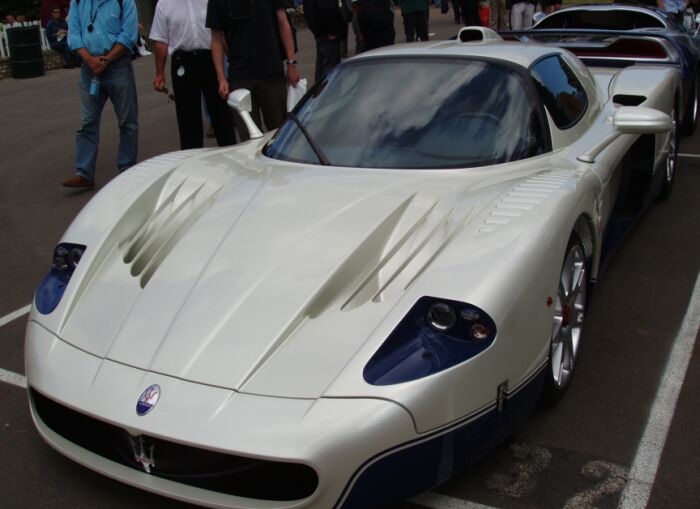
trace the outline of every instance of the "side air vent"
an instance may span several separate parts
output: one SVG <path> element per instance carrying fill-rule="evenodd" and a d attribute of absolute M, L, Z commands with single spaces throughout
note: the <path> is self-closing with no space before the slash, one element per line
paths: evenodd
<path fill-rule="evenodd" d="M 631 95 L 621 94 L 617 94 L 613 96 L 613 103 L 620 106 L 637 106 L 644 102 L 647 98 L 643 96 Z"/>
<path fill-rule="evenodd" d="M 500 201 L 491 210 L 478 230 L 480 234 L 487 234 L 492 233 L 518 219 L 544 202 L 559 190 L 571 178 L 571 173 L 565 170 L 553 170 L 538 175 L 516 185 L 504 194 Z"/>
<path fill-rule="evenodd" d="M 459 32 L 458 39 L 462 42 L 476 42 L 497 41 L 501 41 L 503 40 L 497 32 L 489 28 L 478 26 L 463 27 Z"/>

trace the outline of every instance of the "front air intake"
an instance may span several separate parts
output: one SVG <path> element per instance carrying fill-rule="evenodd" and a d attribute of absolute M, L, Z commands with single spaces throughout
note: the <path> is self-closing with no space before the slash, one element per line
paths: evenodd
<path fill-rule="evenodd" d="M 304 499 L 316 492 L 319 478 L 313 468 L 302 464 L 264 460 L 212 451 L 144 435 L 135 438 L 121 428 L 70 409 L 30 388 L 30 393 L 36 412 L 43 423 L 63 438 L 91 452 L 114 462 L 139 470 L 144 471 L 143 465 L 135 459 L 134 443 L 142 446 L 152 454 L 153 464 L 149 465 L 150 475 L 210 491 L 254 499 L 274 501 L 288 501 Z"/>

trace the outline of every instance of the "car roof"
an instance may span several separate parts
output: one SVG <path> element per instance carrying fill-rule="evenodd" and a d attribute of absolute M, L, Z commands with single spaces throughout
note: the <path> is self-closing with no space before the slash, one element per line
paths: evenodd
<path fill-rule="evenodd" d="M 360 54 L 352 59 L 354 60 L 367 59 L 379 57 L 419 57 L 434 58 L 448 56 L 455 56 L 487 58 L 512 63 L 527 68 L 541 57 L 555 53 L 564 53 L 562 49 L 546 45 L 506 41 L 500 40 L 494 40 L 471 42 L 462 42 L 457 40 L 417 43 L 399 44 L 380 48 Z"/>

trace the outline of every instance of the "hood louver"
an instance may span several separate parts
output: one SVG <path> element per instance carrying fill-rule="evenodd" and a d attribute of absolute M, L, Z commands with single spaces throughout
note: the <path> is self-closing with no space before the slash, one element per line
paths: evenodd
<path fill-rule="evenodd" d="M 132 276 L 140 278 L 140 287 L 145 287 L 151 277 L 159 266 L 179 240 L 197 220 L 210 208 L 222 186 L 209 186 L 205 183 L 199 182 L 191 182 L 184 178 L 163 201 L 153 214 L 149 217 L 129 242 L 123 261 L 130 266 Z"/>

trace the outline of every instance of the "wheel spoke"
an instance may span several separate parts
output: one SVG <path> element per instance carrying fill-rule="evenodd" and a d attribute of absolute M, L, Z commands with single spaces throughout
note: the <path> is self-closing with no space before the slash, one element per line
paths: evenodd
<path fill-rule="evenodd" d="M 569 294 L 570 288 L 569 274 L 565 267 L 561 274 L 560 278 L 560 282 L 558 291 L 558 295 L 560 296 L 562 301 L 565 302 Z"/>
<path fill-rule="evenodd" d="M 560 340 L 556 345 L 553 345 L 551 355 L 551 365 L 552 373 L 554 380 L 557 384 L 560 384 L 563 361 L 564 349 L 563 344 Z"/>
<path fill-rule="evenodd" d="M 584 263 L 581 261 L 573 264 L 573 272 L 572 277 L 573 283 L 571 293 L 569 297 L 569 304 L 571 308 L 575 308 L 580 296 L 583 289 L 585 276 L 585 270 Z"/>
<path fill-rule="evenodd" d="M 555 386 L 562 389 L 568 384 L 575 365 L 576 357 L 578 351 L 585 310 L 587 273 L 584 253 L 581 245 L 577 244 L 571 247 L 565 258 L 559 280 L 556 303 L 554 308 L 550 349 L 550 357 L 551 373 Z"/>

